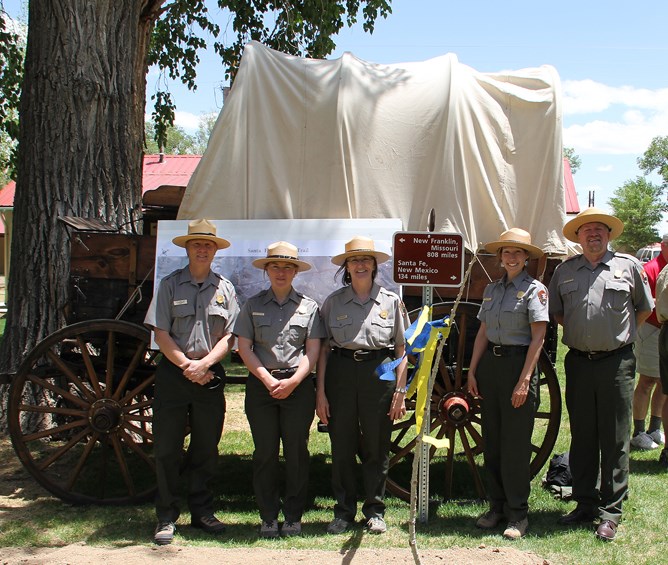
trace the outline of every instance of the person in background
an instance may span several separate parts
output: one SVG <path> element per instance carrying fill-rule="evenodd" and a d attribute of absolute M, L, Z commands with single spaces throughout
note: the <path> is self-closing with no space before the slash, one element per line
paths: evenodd
<path fill-rule="evenodd" d="M 656 310 L 653 310 L 647 321 L 638 328 L 638 338 L 635 345 L 639 377 L 634 393 L 633 402 L 633 417 L 634 429 L 630 447 L 646 450 L 656 449 L 665 443 L 665 436 L 661 429 L 662 420 L 661 415 L 666 396 L 661 389 L 659 378 L 659 335 L 661 326 L 657 319 Z M 668 234 L 664 234 L 661 243 L 661 253 L 656 257 L 643 265 L 653 297 L 655 295 L 656 280 L 659 274 L 668 262 Z M 649 426 L 645 432 L 645 420 L 649 406 L 651 405 Z"/>
<path fill-rule="evenodd" d="M 668 396 L 668 268 L 664 267 L 657 278 L 656 285 L 656 310 L 657 318 L 661 326 L 659 338 L 660 374 L 660 380 L 663 394 Z M 668 471 L 668 449 L 664 446 L 660 454 L 658 462 L 661 468 Z M 668 435 L 668 401 L 663 403 L 662 416 L 664 431 Z"/>
<path fill-rule="evenodd" d="M 215 473 L 225 411 L 224 381 L 225 375 L 221 362 L 233 344 L 232 328 L 240 311 L 232 283 L 210 269 L 216 252 L 229 246 L 230 242 L 217 236 L 215 226 L 205 218 L 189 222 L 187 234 L 173 239 L 174 244 L 186 249 L 189 264 L 163 278 L 147 312 L 144 323 L 154 332 L 155 340 L 163 356 L 156 370 L 153 409 L 154 450 L 157 480 L 156 511 L 158 522 L 154 535 L 154 543 L 165 546 L 173 541 L 179 515 L 178 490 L 182 470 L 188 478 L 187 500 L 191 516 L 191 525 L 213 535 L 225 531 L 225 525 L 213 515 L 213 492 L 208 485 Z M 190 427 L 190 440 L 185 469 L 181 469 L 186 427 Z"/>
<path fill-rule="evenodd" d="M 253 486 L 261 517 L 260 536 L 266 538 L 300 535 L 302 530 L 301 522 L 306 503 L 309 477 L 309 455 L 308 446 L 309 430 L 315 413 L 315 388 L 312 376 L 319 354 L 321 338 L 325 337 L 316 302 L 295 290 L 292 285 L 296 275 L 311 268 L 309 264 L 298 259 L 298 249 L 290 243 L 280 241 L 267 246 L 267 257 L 253 261 L 253 266 L 265 271 L 271 286 L 250 298 L 243 306 L 234 329 L 238 342 L 239 353 L 249 371 L 246 387 L 245 410 L 251 429 L 255 448 L 253 455 Z M 285 461 L 286 486 L 282 509 L 285 520 L 279 531 L 278 516 L 281 509 L 279 489 L 279 449 L 282 441 Z"/>
<path fill-rule="evenodd" d="M 646 275 L 636 257 L 608 250 L 608 243 L 623 233 L 624 225 L 619 219 L 592 207 L 585 210 L 564 225 L 563 233 L 566 238 L 582 246 L 582 253 L 566 260 L 557 267 L 550 281 L 550 313 L 563 328 L 562 342 L 569 348 L 564 360 L 566 379 L 566 402 L 570 420 L 571 442 L 569 457 L 576 508 L 558 520 L 563 525 L 590 523 L 596 518 L 601 518 L 595 532 L 598 539 L 610 541 L 615 538 L 622 513 L 622 503 L 628 492 L 631 409 L 636 363 L 633 346 L 638 328 L 653 310 L 653 301 Z"/>
<path fill-rule="evenodd" d="M 375 535 L 386 532 L 384 494 L 389 465 L 389 453 L 393 421 L 406 415 L 405 402 L 407 361 L 405 357 L 404 333 L 410 324 L 404 305 L 396 294 L 381 287 L 375 281 L 379 263 L 389 260 L 390 255 L 376 250 L 372 239 L 357 235 L 345 244 L 345 252 L 332 258 L 332 263 L 338 265 L 344 286 L 331 294 L 325 301 L 321 310 L 328 338 L 322 345 L 318 364 L 316 412 L 321 422 L 328 425 L 332 454 L 332 486 L 335 499 L 334 518 L 327 527 L 328 534 L 340 534 L 349 529 L 354 522 L 357 510 L 357 496 L 355 466 L 357 453 L 361 449 L 362 472 L 365 495 L 362 511 L 365 517 L 367 530 Z M 391 380 L 381 380 L 376 370 L 380 364 L 391 362 L 393 358 L 402 359 L 395 369 L 396 377 Z"/>
<path fill-rule="evenodd" d="M 511 228 L 501 234 L 498 240 L 487 244 L 484 248 L 490 253 L 496 253 L 505 272 L 503 278 L 486 286 L 478 318 L 481 324 L 475 340 L 468 375 L 468 388 L 470 393 L 481 398 L 482 431 L 484 443 L 484 458 L 490 509 L 476 521 L 477 528 L 492 529 L 505 519 L 508 523 L 502 535 L 508 539 L 518 539 L 525 535 L 528 525 L 528 502 L 531 481 L 530 464 L 532 450 L 531 439 L 538 400 L 538 375 L 536 367 L 541 351 L 549 319 L 547 289 L 543 284 L 529 275 L 526 269 L 529 259 L 542 257 L 543 253 L 541 249 L 531 244 L 531 234 L 519 228 Z"/>

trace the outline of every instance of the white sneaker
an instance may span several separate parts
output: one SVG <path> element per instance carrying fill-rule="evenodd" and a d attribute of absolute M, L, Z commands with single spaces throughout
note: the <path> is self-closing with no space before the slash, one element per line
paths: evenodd
<path fill-rule="evenodd" d="M 653 439 L 650 435 L 645 432 L 641 432 L 632 438 L 630 441 L 631 446 L 636 449 L 645 450 L 652 450 L 658 448 L 659 446 Z"/>
<path fill-rule="evenodd" d="M 661 445 L 665 445 L 665 437 L 664 433 L 661 429 L 657 429 L 650 433 L 648 433 L 649 436 L 656 444 Z"/>
<path fill-rule="evenodd" d="M 387 527 L 385 522 L 383 518 L 379 516 L 374 516 L 369 518 L 366 525 L 368 532 L 374 534 L 381 534 L 387 532 Z"/>

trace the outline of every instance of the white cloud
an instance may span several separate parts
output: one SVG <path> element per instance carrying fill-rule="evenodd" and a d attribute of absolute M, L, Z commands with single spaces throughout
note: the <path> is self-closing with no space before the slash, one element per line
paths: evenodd
<path fill-rule="evenodd" d="M 629 86 L 612 87 L 590 80 L 563 82 L 564 128 L 563 132 L 565 145 L 573 148 L 579 153 L 622 155 L 627 154 L 639 155 L 644 152 L 654 137 L 668 134 L 668 89 L 640 89 Z"/>
<path fill-rule="evenodd" d="M 566 80 L 562 82 L 564 115 L 570 115 L 594 113 L 605 111 L 615 105 L 664 113 L 668 112 L 668 88 L 653 90 L 629 86 L 613 87 L 587 79 L 578 81 Z"/>
<path fill-rule="evenodd" d="M 193 133 L 197 131 L 200 121 L 200 115 L 196 115 L 188 112 L 175 111 L 175 125 L 181 127 L 189 133 Z"/>

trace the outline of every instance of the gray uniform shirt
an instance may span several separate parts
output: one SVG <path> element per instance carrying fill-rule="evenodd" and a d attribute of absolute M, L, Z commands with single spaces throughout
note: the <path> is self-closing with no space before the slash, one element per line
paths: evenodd
<path fill-rule="evenodd" d="M 488 285 L 485 289 L 478 319 L 486 325 L 488 341 L 498 345 L 529 345 L 531 341 L 531 323 L 549 321 L 547 289 L 542 283 L 532 277 L 524 270 L 509 282 L 506 275 L 500 280 Z"/>
<path fill-rule="evenodd" d="M 563 315 L 563 343 L 569 347 L 588 352 L 611 351 L 633 342 L 636 336 L 636 322 L 635 315 L 637 311 L 652 311 L 654 304 L 647 278 L 639 262 L 633 256 L 607 251 L 600 263 L 594 269 L 584 255 L 578 255 L 563 262 L 556 269 L 550 281 L 550 299 L 549 310 L 552 315 Z"/>
<path fill-rule="evenodd" d="M 222 337 L 231 332 L 239 312 L 239 307 L 235 290 L 231 282 L 211 270 L 206 280 L 200 285 L 192 280 L 189 268 L 178 269 L 162 279 L 145 317 L 144 323 L 149 326 L 167 331 L 185 355 L 195 360 L 208 354 Z"/>
<path fill-rule="evenodd" d="M 250 298 L 243 306 L 233 331 L 235 335 L 249 339 L 253 342 L 253 350 L 264 367 L 270 370 L 284 368 L 296 368 L 305 354 L 305 343 L 307 339 L 318 339 L 326 337 L 325 330 L 319 315 L 317 303 L 312 299 L 292 289 L 286 301 L 282 305 L 278 303 L 270 287 Z"/>
<path fill-rule="evenodd" d="M 364 349 L 371 350 L 393 347 L 404 343 L 404 333 L 410 324 L 406 310 L 398 295 L 381 287 L 374 282 L 368 301 L 361 303 L 350 286 L 343 287 L 333 292 L 325 301 L 321 309 L 321 314 L 331 346 L 354 350 Z"/>

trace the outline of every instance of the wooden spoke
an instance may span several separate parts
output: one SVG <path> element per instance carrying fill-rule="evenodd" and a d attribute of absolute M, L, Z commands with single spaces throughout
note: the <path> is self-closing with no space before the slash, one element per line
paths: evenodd
<path fill-rule="evenodd" d="M 46 352 L 49 358 L 61 371 L 67 378 L 83 395 L 89 402 L 94 398 L 94 396 L 77 376 L 71 370 L 63 361 L 63 360 L 52 351 L 50 350 Z"/>
<path fill-rule="evenodd" d="M 93 433 L 87 441 L 80 457 L 67 483 L 68 490 L 72 490 L 76 481 L 79 476 L 95 445 L 99 438 L 99 434 Z"/>
<path fill-rule="evenodd" d="M 101 398 L 102 396 L 102 392 L 96 371 L 94 367 L 86 344 L 83 340 L 81 336 L 77 336 L 76 340 L 85 366 L 90 383 L 95 393 L 96 397 Z"/>

